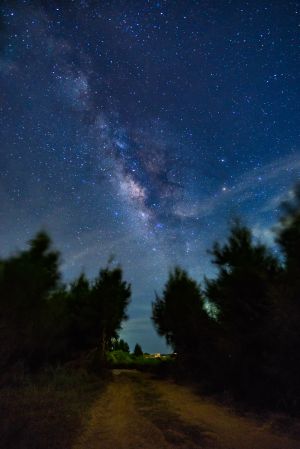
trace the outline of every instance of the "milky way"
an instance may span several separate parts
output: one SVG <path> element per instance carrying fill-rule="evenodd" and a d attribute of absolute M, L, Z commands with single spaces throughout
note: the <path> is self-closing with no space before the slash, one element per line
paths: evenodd
<path fill-rule="evenodd" d="M 0 219 L 1 255 L 5 256 L 24 245 L 38 229 L 46 228 L 62 253 L 62 268 L 66 282 L 84 270 L 93 277 L 113 254 L 115 263 L 122 263 L 126 278 L 133 284 L 133 298 L 129 313 L 131 318 L 122 333 L 132 346 L 138 340 L 147 351 L 165 350 L 163 344 L 155 335 L 149 319 L 154 292 L 160 291 L 173 264 L 180 264 L 199 280 L 214 273 L 207 252 L 215 239 L 223 239 L 231 217 L 242 216 L 256 236 L 273 246 L 272 228 L 277 219 L 280 203 L 300 177 L 299 126 L 299 57 L 297 46 L 299 39 L 299 5 L 293 1 L 92 1 L 5 1 L 1 3 L 0 92 L 1 145 L 0 150 Z"/>

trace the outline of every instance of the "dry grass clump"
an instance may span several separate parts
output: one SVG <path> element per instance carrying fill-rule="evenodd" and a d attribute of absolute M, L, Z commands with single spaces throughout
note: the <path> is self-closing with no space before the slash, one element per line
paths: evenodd
<path fill-rule="evenodd" d="M 84 370 L 75 371 L 60 368 L 47 370 L 34 379 L 23 379 L 22 384 L 2 387 L 0 391 L 0 449 L 68 449 L 72 447 L 72 442 L 85 423 L 91 403 L 100 393 L 103 387 L 103 382 L 97 377 L 89 374 Z"/>

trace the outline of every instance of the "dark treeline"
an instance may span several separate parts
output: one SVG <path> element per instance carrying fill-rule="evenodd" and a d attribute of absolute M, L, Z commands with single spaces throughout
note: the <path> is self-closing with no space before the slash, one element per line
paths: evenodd
<path fill-rule="evenodd" d="M 120 351 L 128 353 L 130 353 L 130 349 L 128 343 L 122 339 L 114 338 L 111 343 L 111 348 L 110 346 L 111 351 Z"/>
<path fill-rule="evenodd" d="M 300 187 L 298 185 L 291 200 L 283 205 L 283 214 L 274 232 L 278 249 L 275 253 L 265 245 L 256 241 L 253 237 L 250 229 L 239 222 L 234 223 L 224 244 L 216 243 L 210 253 L 213 263 L 217 269 L 217 276 L 212 280 L 205 279 L 202 287 L 183 270 L 176 267 L 171 273 L 161 296 L 157 296 L 153 306 L 152 319 L 159 334 L 163 336 L 178 354 L 178 367 L 191 374 L 211 391 L 228 392 L 236 398 L 262 406 L 270 406 L 292 411 L 300 410 Z"/>
<path fill-rule="evenodd" d="M 70 285 L 62 284 L 59 269 L 59 253 L 53 249 L 49 236 L 41 231 L 29 244 L 29 248 L 5 260 L 0 260 L 0 324 L 1 334 L 0 357 L 0 368 L 2 373 L 16 372 L 23 370 L 31 372 L 46 364 L 63 362 L 77 358 L 82 354 L 93 353 L 100 366 L 107 351 L 121 326 L 121 322 L 127 318 L 126 311 L 132 290 L 122 277 L 122 271 L 120 267 L 113 268 L 107 267 L 100 270 L 99 275 L 91 282 L 82 274 Z"/>
<path fill-rule="evenodd" d="M 283 214 L 275 231 L 277 247 L 276 252 L 253 238 L 251 230 L 239 222 L 233 224 L 225 244 L 216 243 L 210 253 L 217 272 L 213 279 L 205 279 L 201 286 L 179 267 L 171 272 L 161 296 L 157 296 L 153 305 L 152 319 L 157 330 L 178 354 L 177 372 L 188 373 L 210 391 L 228 392 L 235 397 L 262 406 L 270 406 L 292 411 L 300 410 L 300 187 L 297 187 L 291 200 L 283 206 Z M 63 284 L 59 270 L 60 256 L 46 233 L 40 232 L 29 243 L 29 248 L 0 261 L 0 381 L 10 380 L 13 374 L 22 371 L 33 372 L 48 364 L 62 363 L 88 356 L 93 368 L 105 365 L 105 356 L 108 350 L 130 352 L 127 343 L 117 338 L 122 321 L 127 319 L 126 311 L 131 295 L 131 287 L 123 278 L 122 268 L 109 266 L 100 270 L 98 276 L 90 282 L 83 273 L 69 285 Z M 137 344 L 133 354 L 140 356 L 144 353 Z"/>

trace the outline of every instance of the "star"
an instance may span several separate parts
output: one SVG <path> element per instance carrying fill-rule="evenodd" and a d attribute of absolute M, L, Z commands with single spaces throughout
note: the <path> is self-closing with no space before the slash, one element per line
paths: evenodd
<path fill-rule="evenodd" d="M 62 254 L 62 275 L 65 282 L 74 278 L 83 268 L 91 278 L 100 267 L 114 253 L 133 286 L 134 295 L 129 313 L 144 319 L 153 299 L 153 291 L 161 291 L 170 268 L 178 263 L 200 280 L 212 273 L 207 252 L 216 240 L 223 238 L 227 223 L 233 215 L 241 216 L 254 230 L 271 228 L 278 218 L 279 202 L 299 178 L 299 94 L 296 87 L 298 47 L 297 2 L 269 2 L 267 11 L 258 0 L 240 6 L 231 1 L 217 2 L 212 8 L 208 1 L 199 6 L 198 2 L 128 2 L 125 9 L 117 2 L 44 2 L 1 2 L 0 86 L 1 90 L 0 207 L 1 258 L 24 245 L 40 228 L 46 228 Z M 140 341 L 145 349 L 164 352 L 165 346 L 148 324 Z"/>

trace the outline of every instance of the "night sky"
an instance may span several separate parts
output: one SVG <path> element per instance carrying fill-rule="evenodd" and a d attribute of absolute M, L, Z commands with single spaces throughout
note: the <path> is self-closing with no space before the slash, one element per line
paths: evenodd
<path fill-rule="evenodd" d="M 0 58 L 0 255 L 4 257 L 24 245 L 41 227 L 50 232 L 55 244 L 62 251 L 62 269 L 66 282 L 84 270 L 92 278 L 113 254 L 115 263 L 122 263 L 126 280 L 132 282 L 133 295 L 129 313 L 131 317 L 122 334 L 132 346 L 138 341 L 147 352 L 165 351 L 164 343 L 156 335 L 149 318 L 154 292 L 160 292 L 171 266 L 179 264 L 198 280 L 214 274 L 207 251 L 215 239 L 224 239 L 231 218 L 239 214 L 253 230 L 255 236 L 272 245 L 271 229 L 278 217 L 280 203 L 300 177 L 299 124 L 299 4 L 294 1 L 281 0 L 133 1 L 2 1 L 0 8 L 2 16 Z"/>

